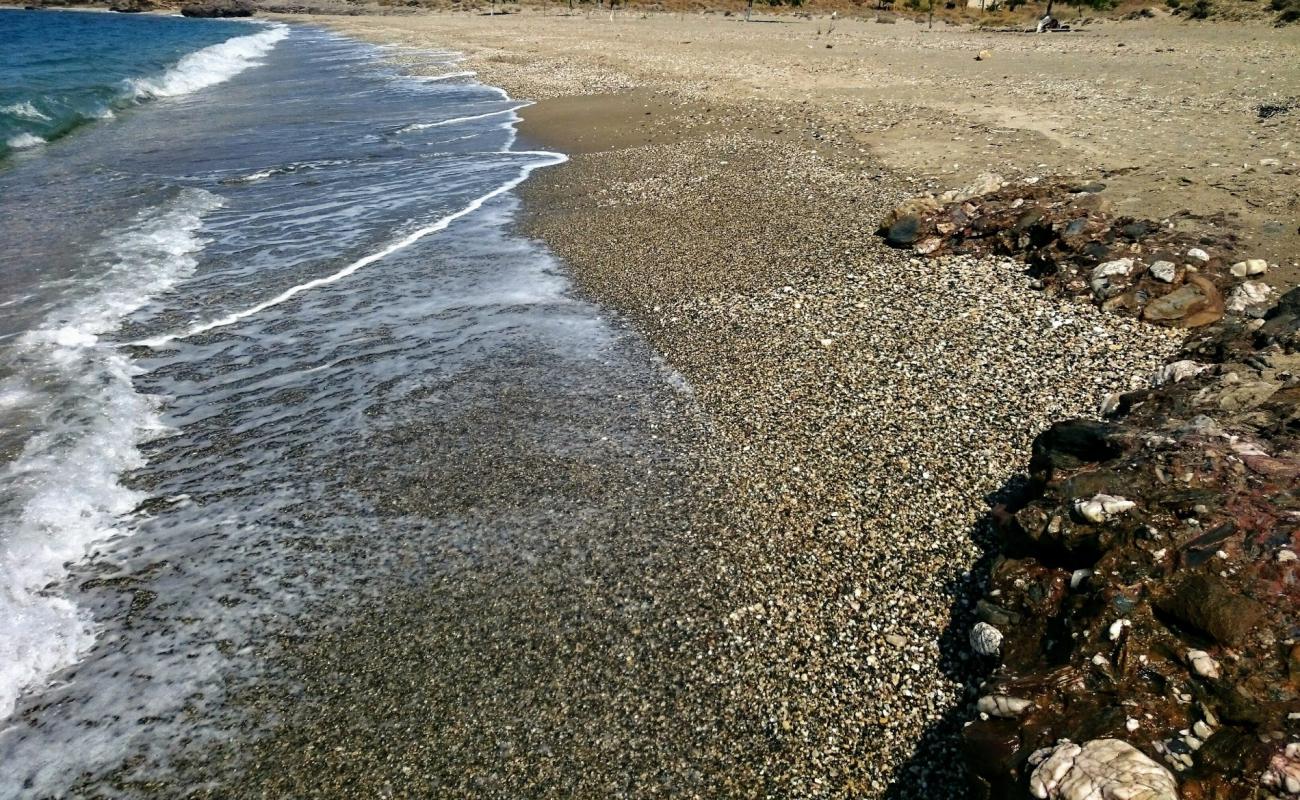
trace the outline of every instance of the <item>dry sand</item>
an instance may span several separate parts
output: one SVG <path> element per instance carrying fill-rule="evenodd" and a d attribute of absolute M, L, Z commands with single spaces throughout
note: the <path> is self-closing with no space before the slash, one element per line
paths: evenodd
<path fill-rule="evenodd" d="M 615 684 L 559 651 L 550 666 L 564 677 L 563 714 L 536 720 L 554 742 L 580 730 L 610 731 L 600 745 L 619 757 L 564 750 L 494 756 L 473 739 L 435 731 L 433 749 L 461 748 L 439 768 L 455 772 L 457 760 L 487 769 L 499 796 L 963 796 L 955 738 L 974 692 L 966 644 L 966 605 L 991 568 L 982 520 L 992 496 L 1016 480 L 1034 434 L 1056 419 L 1093 412 L 1101 394 L 1138 385 L 1176 345 L 1180 336 L 1036 293 L 1015 263 L 961 259 L 926 262 L 883 247 L 872 231 L 891 204 L 922 187 L 952 185 L 991 167 L 1011 176 L 1065 173 L 1106 180 L 1114 204 L 1150 215 L 1235 213 L 1240 232 L 1275 262 L 1295 257 L 1299 110 L 1260 121 L 1254 106 L 1300 95 L 1300 40 L 1284 31 L 1146 23 L 1036 38 L 858 22 L 788 21 L 748 24 L 725 18 L 560 16 L 530 12 L 507 16 L 430 15 L 319 20 L 373 41 L 462 50 L 481 79 L 541 103 L 527 110 L 523 137 L 575 156 L 527 183 L 524 225 L 563 257 L 581 290 L 630 320 L 689 382 L 712 425 L 700 447 L 716 467 L 707 501 L 724 503 L 731 526 L 711 549 L 718 582 L 745 587 L 747 606 L 716 608 L 729 591 L 701 595 L 700 616 L 682 621 L 676 653 L 700 653 L 686 685 L 636 698 L 636 682 Z M 400 796 L 412 748 L 399 741 L 358 746 L 389 748 L 362 781 L 346 760 L 312 762 L 312 775 L 343 774 L 342 786 L 390 786 Z M 444 672 L 429 679 L 493 693 L 493 675 Z M 555 684 L 539 683 L 522 694 L 551 709 Z M 635 649 L 654 653 L 659 632 L 647 631 Z M 570 641 L 600 640 L 579 627 L 565 632 Z M 563 778 L 548 789 L 530 779 L 539 773 Z M 419 53 L 397 55 L 419 70 Z"/>

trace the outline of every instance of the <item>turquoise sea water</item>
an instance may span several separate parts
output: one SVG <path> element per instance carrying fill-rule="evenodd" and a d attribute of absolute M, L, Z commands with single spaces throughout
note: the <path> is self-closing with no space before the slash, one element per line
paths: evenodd
<path fill-rule="evenodd" d="M 200 22 L 174 17 L 150 16 L 139 18 L 116 14 L 80 12 L 22 12 L 0 11 L 0 76 L 0 155 L 50 142 L 84 124 L 105 118 L 132 105 L 183 91 L 185 81 L 199 78 L 198 74 L 173 76 L 169 85 L 165 74 L 186 56 L 251 30 L 246 23 L 213 20 Z"/>

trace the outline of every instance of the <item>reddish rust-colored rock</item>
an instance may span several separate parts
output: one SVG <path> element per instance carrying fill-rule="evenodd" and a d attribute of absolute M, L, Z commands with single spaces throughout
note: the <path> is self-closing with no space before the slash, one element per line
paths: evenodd
<path fill-rule="evenodd" d="M 1031 755 L 1066 738 L 1078 743 L 1117 739 L 1128 743 L 1172 771 L 1182 799 L 1261 797 L 1294 766 L 1286 748 L 1300 754 L 1300 558 L 1300 451 L 1300 294 L 1297 288 L 1255 319 L 1231 315 L 1192 334 L 1158 386 L 1124 395 L 1105 422 L 1078 420 L 1060 423 L 1037 437 L 1024 496 L 995 514 L 1004 552 L 992 568 L 989 591 L 976 607 L 977 616 L 1001 632 L 1001 660 L 978 694 L 1019 697 L 1033 705 L 1018 717 L 976 719 L 965 730 L 966 751 L 978 797 L 1027 797 Z M 1080 515 L 1080 503 L 1100 495 L 1123 513 Z"/>

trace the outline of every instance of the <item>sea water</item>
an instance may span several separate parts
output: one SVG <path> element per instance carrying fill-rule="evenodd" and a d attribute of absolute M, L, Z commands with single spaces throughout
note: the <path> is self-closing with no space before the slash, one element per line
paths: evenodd
<path fill-rule="evenodd" d="M 561 162 L 562 155 L 515 148 L 516 99 L 474 81 L 453 53 L 408 53 L 425 78 L 395 68 L 380 49 L 308 26 L 69 12 L 3 11 L 0 15 L 4 84 L 0 92 L 0 474 L 0 797 L 133 793 L 124 787 L 165 780 L 175 759 L 271 723 L 240 718 L 230 694 L 260 679 L 276 637 L 292 636 L 308 621 L 346 620 L 350 606 L 496 546 L 546 537 L 546 523 L 522 486 L 503 497 L 451 476 L 465 459 L 508 460 L 541 450 L 559 458 L 650 462 L 661 402 L 683 391 L 639 342 L 574 295 L 563 271 L 540 245 L 513 232 L 514 188 L 533 170 Z M 478 419 L 471 436 L 454 420 Z"/>

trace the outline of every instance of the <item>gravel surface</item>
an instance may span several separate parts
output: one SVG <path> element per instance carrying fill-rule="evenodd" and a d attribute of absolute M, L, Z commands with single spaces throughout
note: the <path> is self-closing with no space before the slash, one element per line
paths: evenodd
<path fill-rule="evenodd" d="M 917 259 L 885 247 L 873 233 L 883 214 L 927 179 L 893 172 L 854 138 L 852 124 L 798 103 L 712 96 L 670 83 L 628 78 L 619 65 L 574 51 L 550 60 L 478 54 L 469 63 L 516 95 L 639 90 L 649 116 L 623 120 L 619 147 L 591 147 L 526 184 L 524 230 L 543 238 L 570 268 L 582 291 L 635 326 L 690 385 L 702 424 L 681 427 L 685 478 L 663 488 L 673 514 L 642 504 L 629 520 L 674 557 L 655 561 L 620 556 L 600 562 L 567 607 L 539 586 L 518 587 L 505 602 L 466 602 L 433 614 L 426 601 L 391 605 L 392 620 L 429 619 L 416 641 L 437 643 L 426 660 L 385 644 L 383 624 L 367 624 L 308 658 L 306 672 L 330 675 L 352 660 L 331 658 L 330 652 L 367 653 L 368 673 L 401 675 L 400 690 L 380 679 L 358 701 L 416 724 L 387 726 L 386 737 L 356 737 L 348 754 L 295 762 L 304 741 L 329 741 L 329 731 L 347 726 L 355 695 L 333 700 L 336 722 L 278 742 L 265 773 L 283 780 L 305 775 L 328 786 L 388 787 L 394 795 L 598 796 L 961 797 L 961 769 L 952 733 L 969 714 L 965 610 L 987 574 L 985 519 L 992 497 L 1018 478 L 1034 435 L 1057 419 L 1094 414 L 1101 396 L 1139 386 L 1183 337 L 1033 291 L 1020 265 L 1000 260 Z M 614 625 L 621 590 L 631 584 L 653 597 L 634 635 Z M 439 680 L 445 700 L 422 708 L 409 698 L 423 674 Z M 529 748 L 488 733 L 520 725 L 533 732 Z M 402 43 L 455 45 L 408 30 Z M 381 40 L 375 22 L 347 23 Z M 544 641 L 557 642 L 543 660 L 533 658 Z"/>

